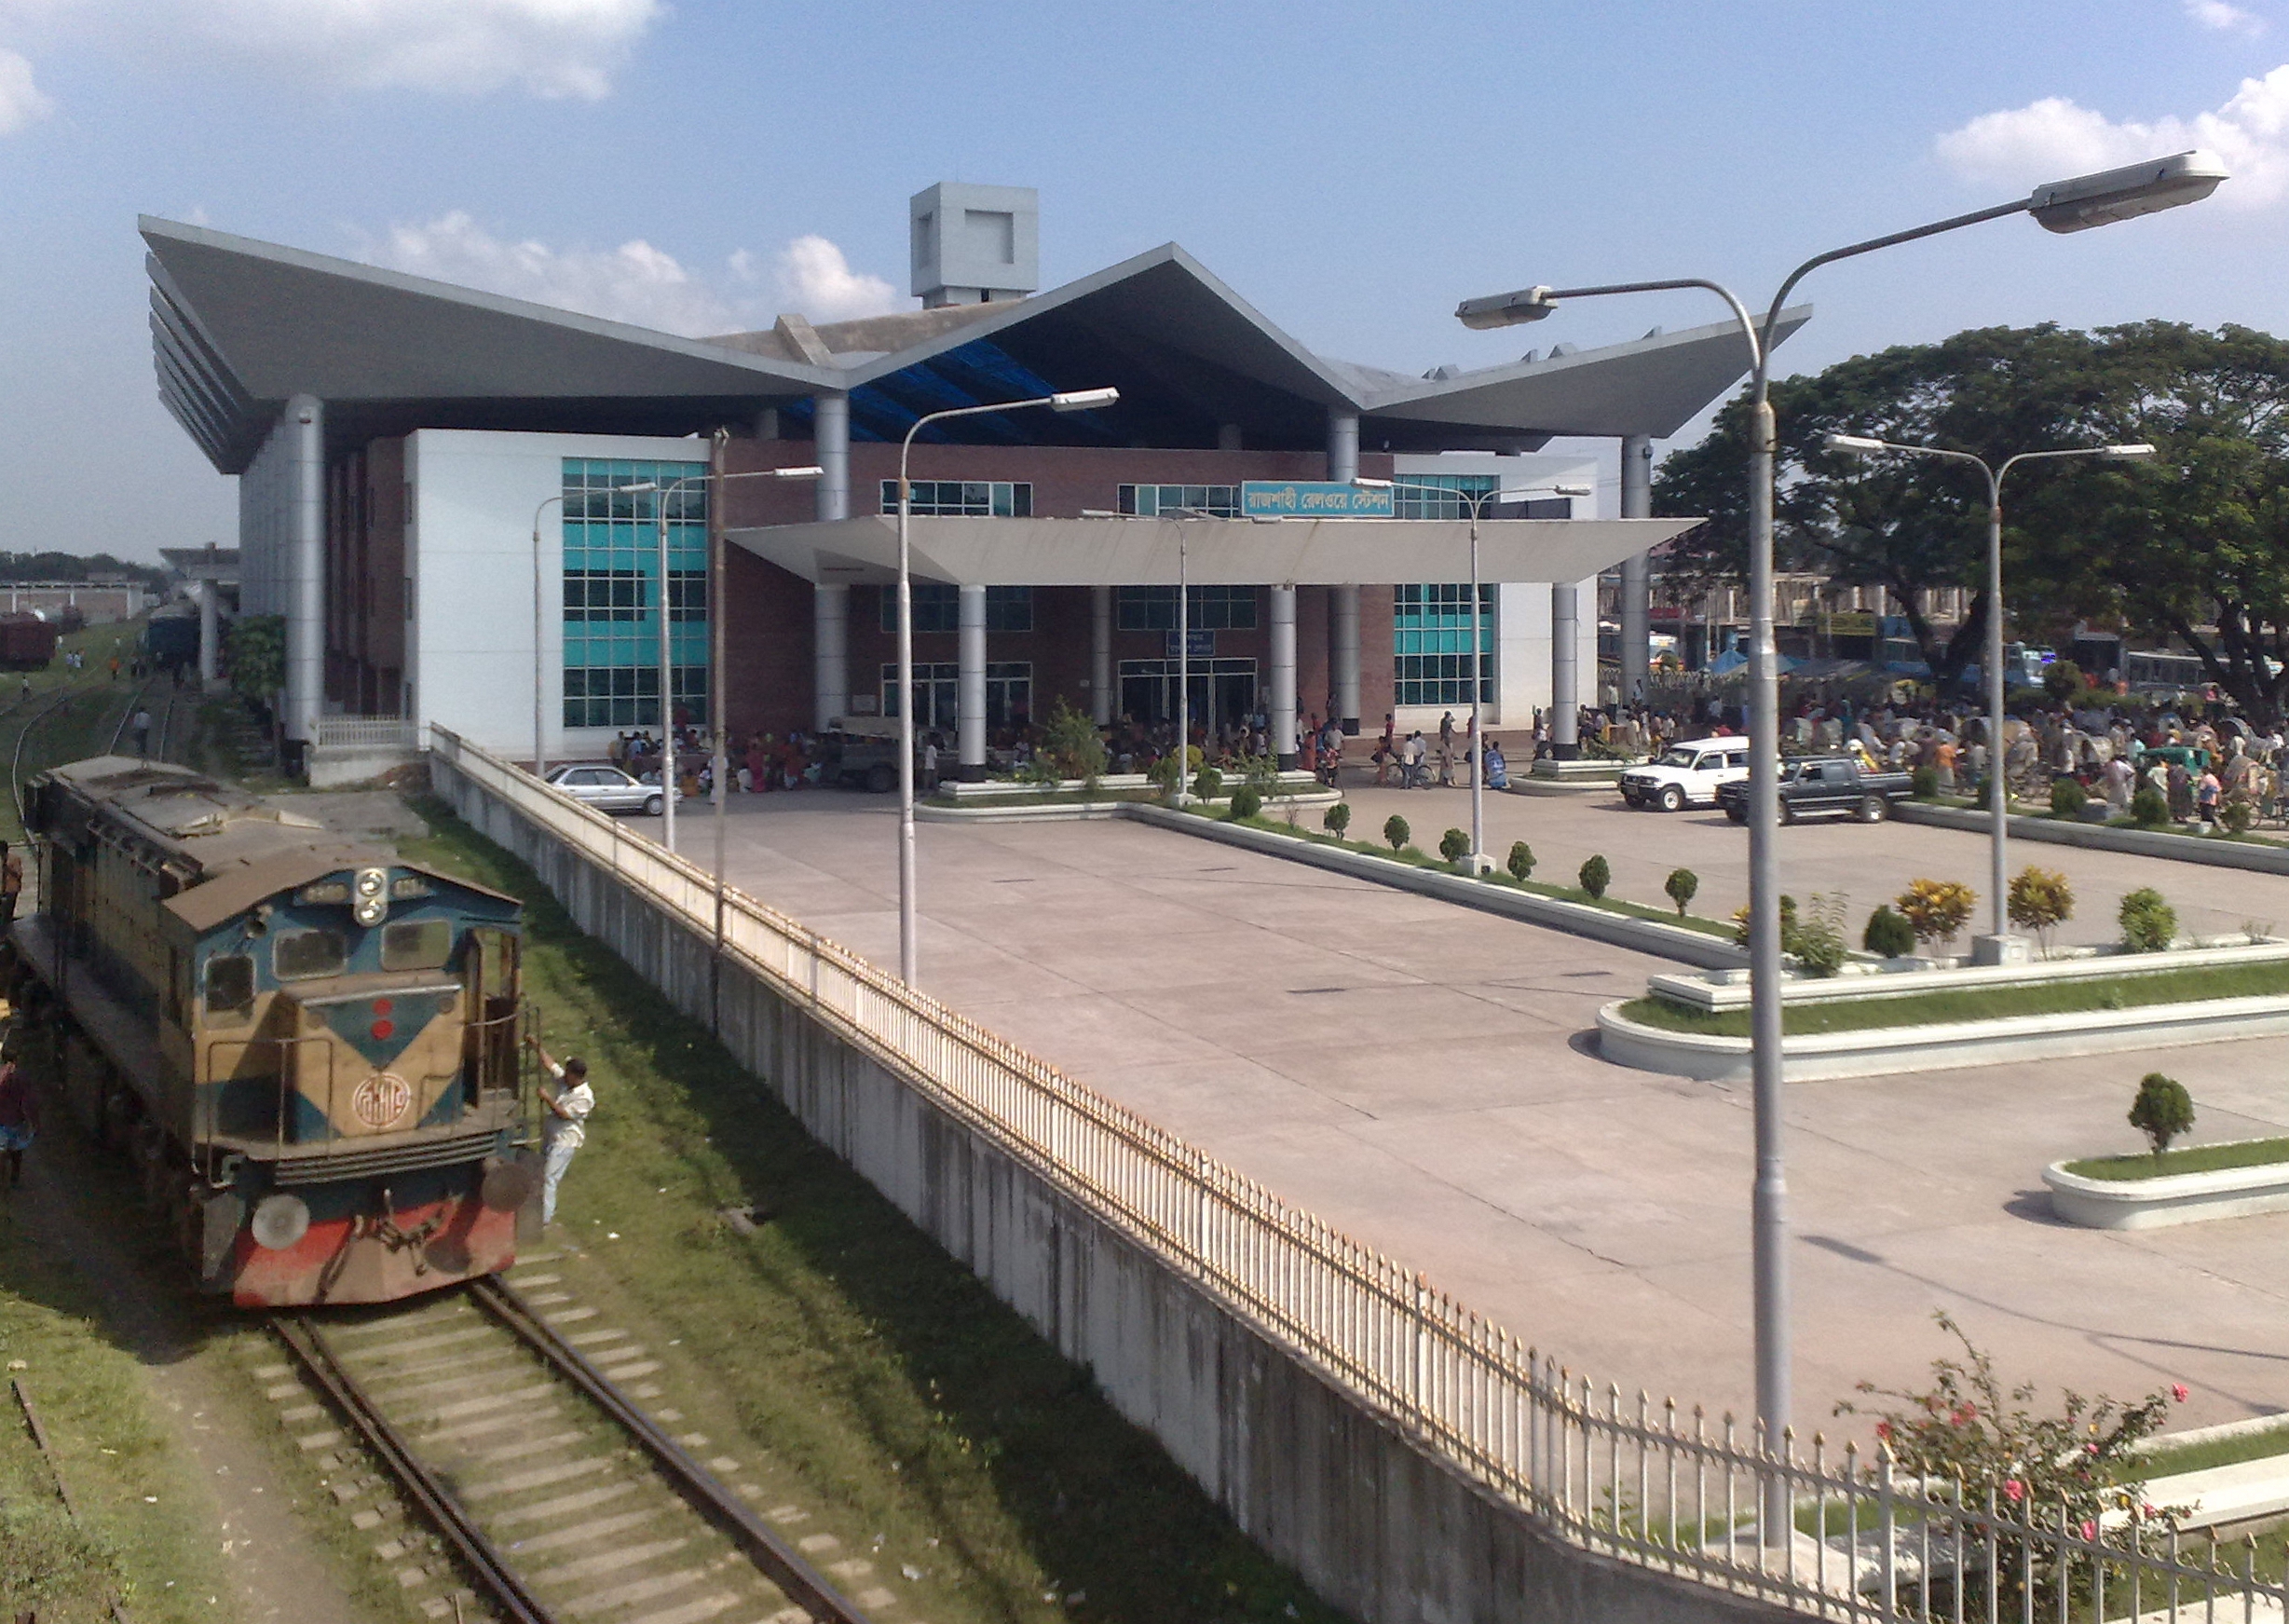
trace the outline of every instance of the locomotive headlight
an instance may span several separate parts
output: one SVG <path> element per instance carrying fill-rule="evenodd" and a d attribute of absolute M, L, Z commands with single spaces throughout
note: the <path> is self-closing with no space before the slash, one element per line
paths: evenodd
<path fill-rule="evenodd" d="M 274 1251 L 289 1249 L 297 1244 L 307 1233 L 310 1220 L 308 1208 L 301 1199 L 289 1194 L 275 1193 L 266 1196 L 256 1205 L 251 1225 L 252 1236 L 258 1245 Z"/>
<path fill-rule="evenodd" d="M 354 881 L 353 919 L 361 926 L 371 926 L 380 922 L 388 913 L 388 877 L 386 871 L 378 868 L 359 869 Z"/>

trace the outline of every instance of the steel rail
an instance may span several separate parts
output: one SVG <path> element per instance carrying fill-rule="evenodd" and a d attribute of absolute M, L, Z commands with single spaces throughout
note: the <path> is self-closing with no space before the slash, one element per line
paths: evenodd
<path fill-rule="evenodd" d="M 21 759 L 26 741 L 36 728 L 68 701 L 89 689 L 86 685 L 66 687 L 61 689 L 43 706 L 24 718 L 19 728 L 11 754 L 9 772 L 11 798 L 19 829 L 24 828 L 24 809 L 21 780 Z"/>
<path fill-rule="evenodd" d="M 469 1281 L 469 1295 L 628 1432 L 692 1508 L 724 1532 L 756 1567 L 820 1624 L 869 1624 L 865 1616 L 739 1498 L 695 1460 L 649 1416 L 634 1405 L 526 1303 L 514 1289 L 495 1276 Z"/>
<path fill-rule="evenodd" d="M 554 1617 L 530 1590 L 470 1516 L 456 1502 L 443 1481 L 419 1461 L 402 1437 L 334 1358 L 302 1314 L 277 1314 L 270 1318 L 270 1327 L 339 1412 L 412 1498 L 430 1523 L 452 1546 L 467 1573 L 496 1599 L 517 1624 L 554 1624 Z"/>

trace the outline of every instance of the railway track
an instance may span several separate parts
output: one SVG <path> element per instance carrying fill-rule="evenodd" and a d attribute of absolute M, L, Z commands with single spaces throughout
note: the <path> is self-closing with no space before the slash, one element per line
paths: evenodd
<path fill-rule="evenodd" d="M 865 1616 L 690 1451 L 706 1445 L 699 1434 L 674 1438 L 621 1386 L 657 1368 L 644 1346 L 616 1330 L 560 1331 L 543 1314 L 552 1292 L 529 1300 L 518 1287 L 488 1278 L 408 1306 L 273 1315 L 270 1325 L 317 1394 L 435 1533 L 478 1602 L 498 1617 L 526 1624 L 598 1620 L 602 1624 L 865 1624 Z M 519 1284 L 538 1293 L 556 1279 L 526 1264 Z M 432 1617 L 447 1617 L 443 1596 L 430 1603 Z"/>

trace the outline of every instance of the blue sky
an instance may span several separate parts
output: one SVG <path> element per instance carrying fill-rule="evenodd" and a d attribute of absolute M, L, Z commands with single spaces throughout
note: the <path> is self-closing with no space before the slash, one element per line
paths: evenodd
<path fill-rule="evenodd" d="M 2289 0 L 1643 4 L 1033 4 L 783 6 L 757 0 L 0 0 L 0 547 L 106 548 L 132 555 L 235 536 L 233 486 L 196 455 L 153 395 L 136 213 L 146 212 L 689 332 L 904 306 L 906 198 L 941 177 L 1040 187 L 1043 275 L 1052 285 L 1173 238 L 1313 348 L 1408 371 L 1509 359 L 1527 337 L 1465 333 L 1450 317 L 1457 297 L 1537 281 L 1711 275 L 1757 301 L 1792 265 L 1824 248 L 2022 195 L 2036 182 L 2197 143 L 2223 151 L 2237 177 L 2201 207 L 2064 239 L 2012 219 L 1819 272 L 1805 290 L 1819 315 L 1781 354 L 1785 371 L 1979 324 L 2170 319 L 2288 331 Z M 1577 304 L 1534 330 L 1531 343 L 1590 345 L 1716 319 L 1714 303 L 1683 295 Z"/>

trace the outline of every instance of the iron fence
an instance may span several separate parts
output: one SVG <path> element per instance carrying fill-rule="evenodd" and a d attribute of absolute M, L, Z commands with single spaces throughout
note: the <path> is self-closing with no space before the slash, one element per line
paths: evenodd
<path fill-rule="evenodd" d="M 339 715 L 316 717 L 312 743 L 321 747 L 390 748 L 413 751 L 420 748 L 421 724 L 409 718 Z"/>
<path fill-rule="evenodd" d="M 1395 1262 L 795 921 L 727 886 L 721 924 L 726 955 L 1079 1205 L 1512 1507 L 1581 1548 L 1832 1618 L 2036 1622 L 2155 1617 L 2289 1624 L 2289 1590 L 2259 1577 L 2254 1543 L 2234 1562 L 2212 1546 L 2189 1552 L 2174 1532 L 2131 1516 L 2076 1525 L 2063 1511 L 1897 1475 L 1888 1454 L 1787 1437 L 1778 1455 L 1743 1438 L 1736 1421 L 1597 1387 Z M 703 940 L 714 941 L 717 893 L 712 875 L 440 727 L 431 727 L 433 756 L 470 785 L 650 897 Z"/>

